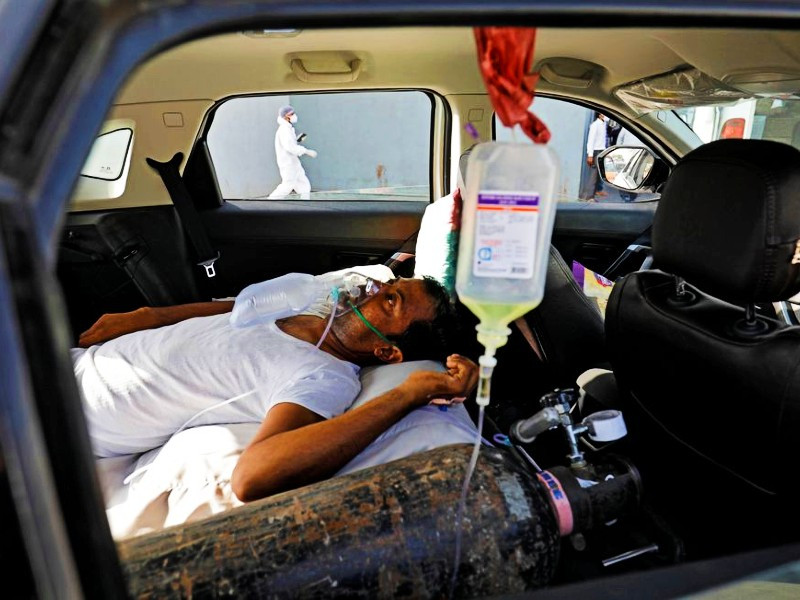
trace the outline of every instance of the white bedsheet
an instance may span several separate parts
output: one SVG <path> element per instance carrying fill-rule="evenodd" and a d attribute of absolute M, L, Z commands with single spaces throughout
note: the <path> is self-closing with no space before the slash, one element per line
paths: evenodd
<path fill-rule="evenodd" d="M 258 429 L 257 422 L 226 425 L 210 425 L 185 430 L 172 437 L 165 445 L 138 456 L 127 456 L 97 460 L 97 469 L 104 495 L 112 536 L 120 539 L 203 518 L 242 504 L 230 489 L 230 478 L 239 455 Z M 462 405 L 454 405 L 443 411 L 432 405 L 415 410 L 386 431 L 337 474 L 345 474 L 448 444 L 474 442 L 476 428 Z M 413 370 L 424 369 L 443 370 L 441 364 L 431 361 L 414 361 L 363 369 L 361 374 L 362 390 L 350 409 L 359 406 L 396 386 Z"/>

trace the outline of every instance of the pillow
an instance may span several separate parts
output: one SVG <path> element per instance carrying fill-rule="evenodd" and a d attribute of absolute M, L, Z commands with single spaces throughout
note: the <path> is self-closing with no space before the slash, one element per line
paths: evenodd
<path fill-rule="evenodd" d="M 455 192 L 439 199 L 427 206 L 422 219 L 416 243 L 415 268 L 414 277 L 430 276 L 442 283 L 452 296 L 455 296 L 455 277 L 460 229 L 462 202 L 460 193 L 457 189 Z"/>
<path fill-rule="evenodd" d="M 365 367 L 360 370 L 361 391 L 351 405 L 348 410 L 359 407 L 380 395 L 398 386 L 414 371 L 423 370 L 444 371 L 444 367 L 441 363 L 431 360 L 419 360 Z"/>
<path fill-rule="evenodd" d="M 385 431 L 365 449 L 339 471 L 337 475 L 349 473 L 450 444 L 473 443 L 477 434 L 477 429 L 462 403 L 449 406 L 439 406 L 429 405 L 417 408 Z M 411 372 L 418 370 L 445 371 L 444 366 L 436 361 L 420 360 L 363 368 L 361 374 L 362 390 L 348 410 L 361 406 L 402 383 Z"/>

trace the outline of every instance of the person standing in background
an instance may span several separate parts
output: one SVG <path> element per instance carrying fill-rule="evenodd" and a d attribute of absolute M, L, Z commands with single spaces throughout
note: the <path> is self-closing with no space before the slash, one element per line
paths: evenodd
<path fill-rule="evenodd" d="M 279 109 L 277 121 L 278 127 L 275 136 L 275 150 L 277 163 L 282 181 L 268 197 L 272 199 L 286 198 L 292 191 L 297 192 L 302 199 L 310 199 L 311 184 L 298 157 L 305 155 L 315 158 L 318 153 L 299 144 L 293 124 L 297 122 L 298 117 L 292 106 L 286 105 Z"/>
<path fill-rule="evenodd" d="M 595 112 L 595 119 L 590 126 L 587 138 L 586 155 L 586 161 L 589 168 L 583 187 L 579 195 L 580 199 L 587 201 L 593 201 L 599 196 L 606 196 L 607 192 L 602 191 L 602 183 L 599 177 L 596 163 L 597 157 L 606 147 L 607 139 L 607 135 L 605 119 L 605 115 Z"/>
<path fill-rule="evenodd" d="M 606 125 L 607 134 L 606 139 L 606 147 L 610 147 L 618 144 L 617 139 L 620 132 L 622 128 L 620 124 L 616 121 L 610 118 L 605 121 Z"/>

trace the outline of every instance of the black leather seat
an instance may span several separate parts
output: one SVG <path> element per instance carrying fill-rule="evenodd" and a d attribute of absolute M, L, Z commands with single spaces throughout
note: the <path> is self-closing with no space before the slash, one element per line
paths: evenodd
<path fill-rule="evenodd" d="M 797 439 L 800 425 L 800 328 L 757 315 L 754 304 L 788 299 L 800 289 L 800 152 L 786 145 L 762 140 L 722 140 L 699 147 L 678 162 L 665 186 L 653 224 L 653 270 L 630 274 L 615 285 L 606 312 L 606 337 L 611 363 L 623 394 L 628 428 L 638 454 L 631 457 L 641 469 L 648 498 L 679 517 L 687 537 L 687 550 L 699 556 L 721 544 L 730 552 L 755 543 L 775 543 L 796 536 L 796 508 L 790 505 L 796 484 Z"/>
<path fill-rule="evenodd" d="M 545 285 L 545 294 L 540 305 L 525 316 L 540 345 L 547 366 L 556 387 L 574 386 L 577 377 L 586 370 L 597 367 L 608 367 L 603 318 L 597 306 L 585 294 L 575 279 L 571 268 L 565 262 L 558 250 L 551 246 Z"/>

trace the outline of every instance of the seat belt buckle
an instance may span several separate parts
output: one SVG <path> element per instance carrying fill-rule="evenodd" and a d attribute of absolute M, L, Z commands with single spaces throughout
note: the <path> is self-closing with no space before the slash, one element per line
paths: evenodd
<path fill-rule="evenodd" d="M 204 267 L 206 274 L 207 278 L 213 278 L 216 274 L 214 264 L 220 257 L 220 253 L 217 252 L 216 256 L 208 260 L 197 263 L 199 267 L 200 266 Z"/>

